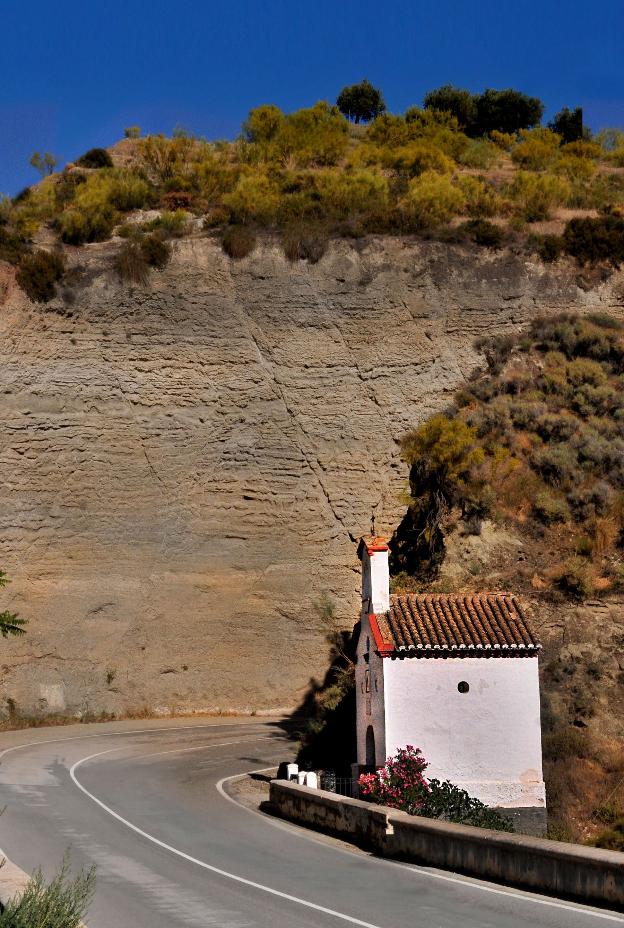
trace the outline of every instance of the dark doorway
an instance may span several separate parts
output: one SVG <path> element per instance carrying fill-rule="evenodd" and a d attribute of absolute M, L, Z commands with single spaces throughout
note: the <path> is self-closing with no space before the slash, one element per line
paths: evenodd
<path fill-rule="evenodd" d="M 376 763 L 375 738 L 373 727 L 369 725 L 366 731 L 366 766 L 374 767 Z"/>

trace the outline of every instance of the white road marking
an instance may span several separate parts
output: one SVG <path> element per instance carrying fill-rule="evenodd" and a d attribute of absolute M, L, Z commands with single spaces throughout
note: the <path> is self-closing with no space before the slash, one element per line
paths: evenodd
<path fill-rule="evenodd" d="M 473 888 L 482 891 L 570 911 L 576 914 L 586 915 L 623 924 L 624 920 L 616 915 L 586 907 L 582 907 L 499 888 L 459 876 L 446 875 L 413 865 L 403 864 L 388 860 L 376 859 L 379 865 L 397 867 L 412 871 L 416 874 Z M 145 833 L 110 809 L 96 797 L 91 795 L 77 780 L 73 771 L 81 764 L 100 755 L 109 753 L 116 749 L 112 749 L 79 760 L 70 770 L 71 779 L 79 789 L 113 816 L 138 833 L 175 854 L 232 879 L 322 911 L 367 928 L 377 928 L 366 923 L 298 899 L 225 872 L 199 861 Z M 107 731 L 70 737 L 34 741 L 11 746 L 0 751 L 0 759 L 9 753 L 24 748 L 96 738 L 185 731 L 218 729 L 224 727 L 233 727 L 235 723 L 221 722 L 213 724 L 186 725 L 136 729 L 116 732 Z M 318 844 L 318 839 L 306 833 L 304 829 L 276 821 L 240 804 L 225 792 L 222 785 L 228 780 L 246 775 L 238 774 L 231 777 L 223 778 L 215 785 L 221 795 L 239 807 L 255 815 L 261 815 L 265 822 Z M 336 846 L 332 850 L 353 856 L 355 852 Z M 253 772 L 260 772 L 272 768 L 267 767 Z"/>
<path fill-rule="evenodd" d="M 0 760 L 8 753 L 25 748 L 58 743 L 66 743 L 74 741 L 105 737 L 125 736 L 141 734 L 175 732 L 179 731 L 216 729 L 224 727 L 235 727 L 233 723 L 226 723 L 222 722 L 215 724 L 206 724 L 175 726 L 169 726 L 157 728 L 147 728 L 113 732 L 106 731 L 90 734 L 86 734 L 64 738 L 58 738 L 32 741 L 11 746 L 0 751 Z"/>
<path fill-rule="evenodd" d="M 209 864 L 174 847 L 146 832 L 123 817 L 86 789 L 78 780 L 75 772 L 82 764 L 115 750 L 112 749 L 90 755 L 74 763 L 70 769 L 70 776 L 75 785 L 89 798 L 114 818 L 136 833 L 158 846 L 174 854 L 179 857 L 220 876 L 252 888 L 328 915 L 364 928 L 380 928 L 378 926 L 286 893 L 229 872 Z M 207 745 L 206 747 L 217 746 L 221 745 Z"/>
<path fill-rule="evenodd" d="M 418 865 L 402 863 L 382 858 L 374 857 L 379 864 L 413 872 L 418 875 L 457 884 L 484 892 L 508 897 L 528 902 L 566 910 L 578 914 L 609 920 L 624 925 L 624 919 L 614 914 L 599 911 L 591 907 L 583 906 L 552 900 L 535 895 L 496 887 L 471 878 L 441 873 Z M 266 767 L 222 778 L 216 784 L 216 788 L 220 795 L 241 809 L 262 818 L 265 822 L 299 837 L 312 841 L 317 844 L 323 843 L 315 836 L 307 833 L 306 827 L 285 821 L 275 820 L 268 816 L 239 802 L 227 793 L 224 787 L 226 782 L 242 778 L 251 774 L 264 772 L 275 767 Z M 331 844 L 332 850 L 353 856 L 359 856 L 359 852 Z"/>

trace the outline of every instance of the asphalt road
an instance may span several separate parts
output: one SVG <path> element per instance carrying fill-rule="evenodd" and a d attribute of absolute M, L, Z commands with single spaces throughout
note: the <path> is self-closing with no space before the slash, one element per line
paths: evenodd
<path fill-rule="evenodd" d="M 380 860 L 293 826 L 271 820 L 232 802 L 216 786 L 223 778 L 273 765 L 293 752 L 275 722 L 247 720 L 136 722 L 7 733 L 0 735 L 0 804 L 7 806 L 0 822 L 0 845 L 5 854 L 28 873 L 42 863 L 51 874 L 68 848 L 74 865 L 97 865 L 97 892 L 87 920 L 89 928 L 228 928 L 333 928 L 356 925 L 378 928 L 526 928 L 531 925 L 564 928 L 624 924 L 622 915 L 508 889 L 435 870 Z"/>

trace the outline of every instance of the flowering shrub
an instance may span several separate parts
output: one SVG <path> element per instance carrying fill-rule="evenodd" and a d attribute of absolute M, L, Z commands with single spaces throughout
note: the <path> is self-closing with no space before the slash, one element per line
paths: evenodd
<path fill-rule="evenodd" d="M 426 780 L 424 773 L 428 765 L 420 749 L 409 745 L 403 749 L 398 749 L 396 755 L 387 759 L 386 765 L 375 773 L 361 775 L 358 782 L 360 795 L 375 803 L 398 809 L 409 814 L 442 819 L 457 823 L 504 831 L 513 831 L 512 823 L 462 789 L 447 781 L 442 782 L 436 779 Z"/>
<path fill-rule="evenodd" d="M 423 773 L 428 765 L 420 750 L 409 744 L 406 748 L 398 750 L 396 756 L 388 758 L 385 767 L 375 773 L 361 775 L 359 779 L 359 790 L 361 796 L 369 798 L 373 802 L 413 814 L 419 814 L 429 789 Z"/>

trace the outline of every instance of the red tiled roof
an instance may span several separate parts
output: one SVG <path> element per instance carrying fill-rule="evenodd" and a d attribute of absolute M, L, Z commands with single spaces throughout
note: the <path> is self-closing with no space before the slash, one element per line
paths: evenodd
<path fill-rule="evenodd" d="M 492 652 L 507 656 L 533 655 L 542 646 L 532 630 L 521 603 L 512 593 L 480 593 L 476 594 L 421 594 L 391 595 L 389 612 L 377 616 L 374 630 L 378 651 L 383 656 L 433 656 L 437 653 L 469 654 L 473 656 L 491 656 Z"/>

